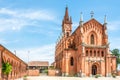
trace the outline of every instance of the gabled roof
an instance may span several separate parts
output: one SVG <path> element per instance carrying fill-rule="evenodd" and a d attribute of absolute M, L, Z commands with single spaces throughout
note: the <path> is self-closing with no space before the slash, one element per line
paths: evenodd
<path fill-rule="evenodd" d="M 101 26 L 103 26 L 101 23 L 96 20 L 96 19 L 93 18 L 87 21 L 88 22 L 83 23 L 83 26 L 88 24 L 92 22 L 93 22 Z M 74 30 L 76 31 L 73 31 L 72 35 L 76 32 L 79 27 L 79 24 L 78 27 Z"/>
<path fill-rule="evenodd" d="M 86 25 L 88 23 L 93 22 L 98 24 L 102 26 L 103 26 L 101 23 L 96 20 L 96 19 L 93 18 L 83 24 L 84 25 Z"/>
<path fill-rule="evenodd" d="M 28 62 L 28 66 L 49 66 L 49 65 L 48 61 L 30 61 L 32 62 Z"/>

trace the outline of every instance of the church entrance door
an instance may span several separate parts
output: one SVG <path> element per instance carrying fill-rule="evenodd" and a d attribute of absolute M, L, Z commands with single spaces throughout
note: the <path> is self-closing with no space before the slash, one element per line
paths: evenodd
<path fill-rule="evenodd" d="M 92 67 L 92 75 L 96 75 L 97 73 L 97 67 L 98 66 L 94 65 Z"/>

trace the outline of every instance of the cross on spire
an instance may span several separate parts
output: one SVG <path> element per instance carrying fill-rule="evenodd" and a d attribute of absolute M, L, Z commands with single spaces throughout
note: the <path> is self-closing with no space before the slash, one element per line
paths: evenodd
<path fill-rule="evenodd" d="M 106 23 L 106 14 L 104 18 L 104 23 Z"/>
<path fill-rule="evenodd" d="M 80 14 L 80 21 L 83 21 L 82 11 Z"/>
<path fill-rule="evenodd" d="M 91 13 L 91 18 L 93 18 L 94 14 L 94 12 L 92 10 L 91 12 L 90 15 Z"/>
<path fill-rule="evenodd" d="M 83 25 L 83 20 L 82 11 L 80 14 L 80 23 L 78 24 Z"/>

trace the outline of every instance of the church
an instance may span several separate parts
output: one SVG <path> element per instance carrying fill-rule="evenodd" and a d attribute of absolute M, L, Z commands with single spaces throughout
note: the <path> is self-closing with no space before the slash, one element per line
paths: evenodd
<path fill-rule="evenodd" d="M 97 74 L 98 74 L 101 76 L 111 76 L 116 70 L 116 57 L 112 55 L 109 49 L 109 44 L 107 31 L 107 27 L 106 16 L 105 16 L 103 25 L 94 18 L 93 17 L 93 12 L 91 12 L 91 18 L 87 22 L 83 22 L 82 14 L 81 12 L 80 21 L 78 27 L 74 30 L 76 31 L 72 31 L 72 19 L 69 15 L 68 11 L 68 7 L 66 7 L 65 14 L 62 23 L 62 33 L 57 41 L 55 48 L 55 68 L 58 69 L 59 69 L 59 74 L 60 72 L 61 76 L 77 75 L 80 76 L 93 76 Z"/>

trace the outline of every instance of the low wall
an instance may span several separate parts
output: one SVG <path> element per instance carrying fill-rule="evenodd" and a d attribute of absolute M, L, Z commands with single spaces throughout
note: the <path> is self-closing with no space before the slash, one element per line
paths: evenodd
<path fill-rule="evenodd" d="M 52 69 L 49 69 L 48 72 L 48 76 L 55 76 L 56 74 L 56 70 Z"/>
<path fill-rule="evenodd" d="M 120 71 L 117 71 L 117 75 L 120 76 Z"/>
<path fill-rule="evenodd" d="M 28 75 L 31 76 L 39 76 L 39 70 L 28 70 Z"/>

